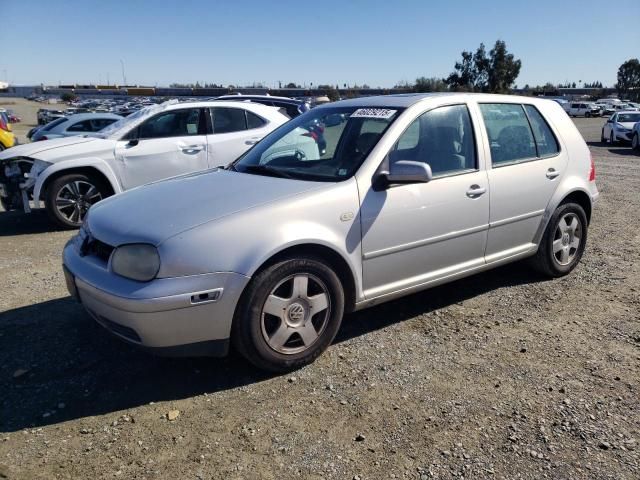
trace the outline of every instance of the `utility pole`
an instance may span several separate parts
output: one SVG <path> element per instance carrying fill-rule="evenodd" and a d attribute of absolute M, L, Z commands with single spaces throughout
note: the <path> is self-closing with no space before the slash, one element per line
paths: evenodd
<path fill-rule="evenodd" d="M 127 85 L 125 72 L 125 68 L 124 63 L 122 59 L 120 59 L 120 60 L 122 71 L 123 85 Z"/>

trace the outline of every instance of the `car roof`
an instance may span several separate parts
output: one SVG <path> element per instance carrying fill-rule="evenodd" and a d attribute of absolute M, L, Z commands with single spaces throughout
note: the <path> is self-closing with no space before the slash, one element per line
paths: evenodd
<path fill-rule="evenodd" d="M 418 103 L 432 99 L 438 98 L 449 97 L 460 100 L 473 98 L 479 101 L 487 101 L 515 103 L 521 102 L 534 103 L 543 101 L 550 102 L 554 100 L 538 97 L 529 97 L 510 95 L 456 92 L 443 92 L 441 93 L 414 93 L 385 95 L 348 99 L 321 105 L 315 108 L 330 108 L 335 106 L 346 107 L 376 107 L 399 108 L 407 108 Z"/>
<path fill-rule="evenodd" d="M 304 101 L 295 99 L 288 97 L 279 96 L 263 95 L 244 95 L 224 95 L 216 98 L 219 100 L 233 99 L 238 101 L 255 99 L 262 100 L 267 100 L 288 102 L 295 103 L 304 103 Z"/>
<path fill-rule="evenodd" d="M 640 111 L 634 110 L 623 110 L 616 112 L 616 114 L 640 114 Z"/>
<path fill-rule="evenodd" d="M 159 105 L 165 107 L 164 110 L 176 109 L 179 108 L 192 107 L 196 108 L 201 107 L 208 107 L 220 104 L 227 106 L 233 106 L 246 109 L 248 105 L 251 108 L 260 108 L 275 109 L 275 107 L 267 106 L 259 103 L 255 103 L 239 100 L 241 101 L 223 99 L 221 100 L 193 101 L 169 103 L 167 105 L 161 104 Z"/>
<path fill-rule="evenodd" d="M 102 113 L 98 112 L 99 113 L 84 113 L 74 114 L 67 117 L 69 120 L 78 121 L 90 119 L 103 118 L 107 118 L 120 119 L 124 117 L 116 114 L 106 112 Z"/>

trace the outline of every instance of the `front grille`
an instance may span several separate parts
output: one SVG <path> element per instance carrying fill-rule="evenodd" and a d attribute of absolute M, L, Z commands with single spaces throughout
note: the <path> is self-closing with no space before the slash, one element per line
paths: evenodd
<path fill-rule="evenodd" d="M 80 248 L 80 252 L 82 256 L 94 256 L 98 258 L 106 263 L 108 263 L 111 254 L 115 248 L 95 238 L 88 234 L 84 239 Z"/>

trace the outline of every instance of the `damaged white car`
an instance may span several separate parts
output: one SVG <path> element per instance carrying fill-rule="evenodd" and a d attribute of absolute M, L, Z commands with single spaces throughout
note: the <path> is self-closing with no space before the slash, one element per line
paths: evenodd
<path fill-rule="evenodd" d="M 33 208 L 40 208 L 42 202 L 52 220 L 61 227 L 79 227 L 90 206 L 104 198 L 140 185 L 167 178 L 229 164 L 274 129 L 288 121 L 289 117 L 274 107 L 247 102 L 216 101 L 181 103 L 170 101 L 140 111 L 109 126 L 98 133 L 87 136 L 56 139 L 13 147 L 0 153 L 0 201 L 4 210 L 22 210 L 27 213 Z"/>

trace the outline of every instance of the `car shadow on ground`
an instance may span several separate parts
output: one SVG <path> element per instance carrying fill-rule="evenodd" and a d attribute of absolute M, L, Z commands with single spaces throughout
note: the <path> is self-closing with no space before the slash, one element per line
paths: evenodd
<path fill-rule="evenodd" d="M 36 210 L 26 214 L 21 211 L 0 211 L 0 236 L 9 236 L 37 234 L 64 230 L 56 226 L 48 217 L 44 210 Z"/>
<path fill-rule="evenodd" d="M 267 380 L 273 376 L 256 369 L 233 353 L 228 358 L 171 359 L 151 356 L 112 337 L 91 319 L 79 304 L 68 297 L 10 310 L 0 315 L 0 431 L 6 432 L 58 423 L 74 419 L 124 410 L 153 402 L 182 399 L 205 393 L 213 393 Z M 504 267 L 348 315 L 335 342 L 340 343 L 416 316 L 447 306 L 501 287 L 538 282 L 544 279 L 520 263 Z"/>

